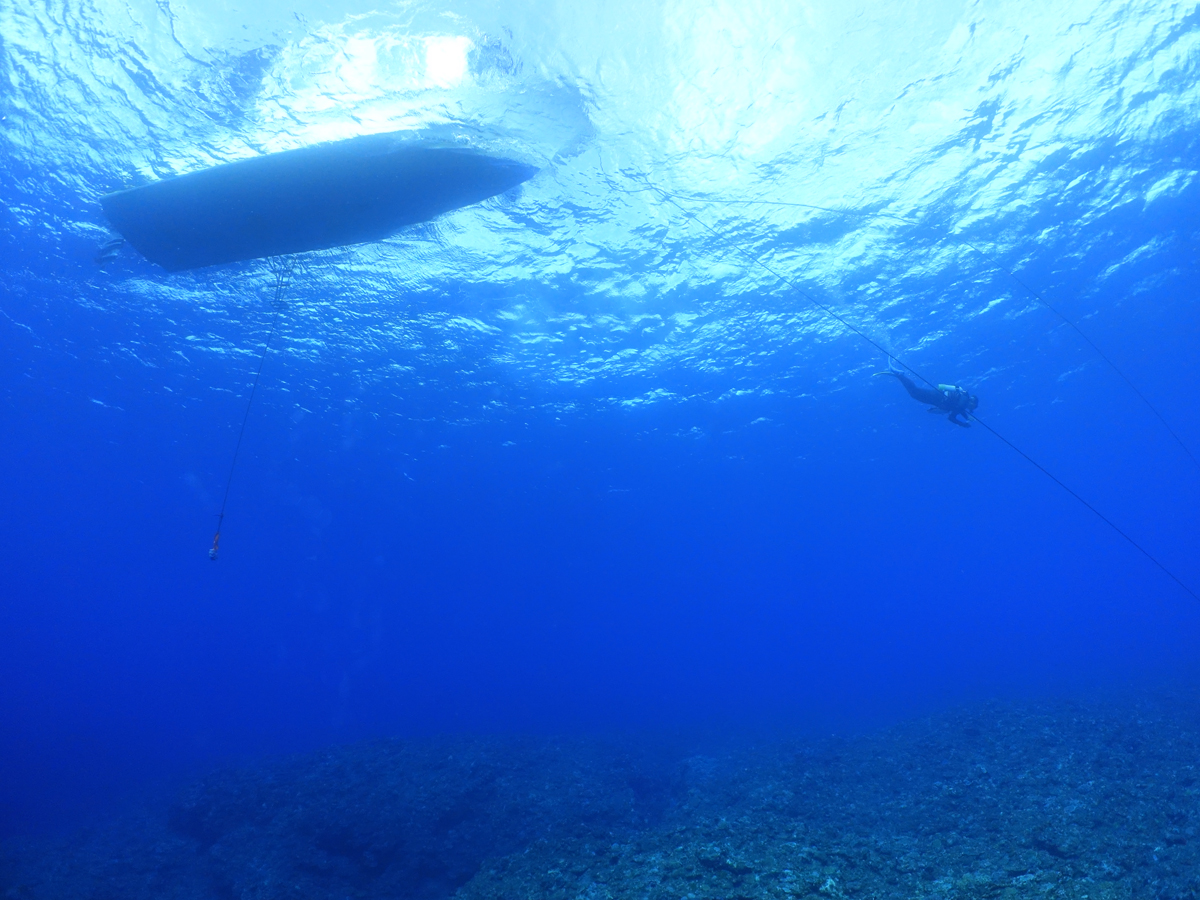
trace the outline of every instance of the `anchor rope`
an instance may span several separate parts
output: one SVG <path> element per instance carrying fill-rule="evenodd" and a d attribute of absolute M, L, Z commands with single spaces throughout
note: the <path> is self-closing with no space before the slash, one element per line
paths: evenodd
<path fill-rule="evenodd" d="M 1200 461 L 1160 411 L 1132 380 L 1092 339 L 1083 329 L 1038 291 L 992 255 L 953 231 L 947 231 L 945 236 L 955 240 L 977 253 L 993 267 L 1007 276 L 1075 332 L 1078 336 L 1125 384 L 1153 415 L 1188 458 L 1196 469 L 1200 472 Z M 672 193 L 647 182 L 649 189 L 660 193 L 673 201 L 680 199 L 690 202 L 724 205 L 762 205 L 801 208 L 860 218 L 884 218 L 919 227 L 920 222 L 908 217 L 879 212 L 863 212 L 792 201 L 762 200 L 717 200 Z"/>
<path fill-rule="evenodd" d="M 936 385 L 892 351 L 887 350 L 865 332 L 819 301 L 789 278 L 774 269 L 736 241 L 722 234 L 679 203 L 672 194 L 646 181 L 649 187 L 681 211 L 686 217 L 735 249 L 743 256 L 793 290 L 823 313 L 839 323 L 931 387 L 936 389 Z M 1018 446 L 972 413 L 971 417 L 997 438 L 1045 475 L 1136 549 L 1195 600 L 1200 601 L 1200 596 L 1143 546 L 1098 509 Z"/>
<path fill-rule="evenodd" d="M 209 558 L 214 561 L 218 558 L 220 539 L 232 482 L 237 465 L 249 417 L 265 364 L 281 313 L 287 307 L 281 296 L 289 285 L 295 266 L 295 260 L 290 258 L 281 260 L 273 258 L 267 263 L 275 277 L 275 291 L 271 304 L 273 312 L 268 333 L 261 352 L 258 365 L 243 415 L 228 474 L 218 518 L 217 526 L 209 553 Z"/>

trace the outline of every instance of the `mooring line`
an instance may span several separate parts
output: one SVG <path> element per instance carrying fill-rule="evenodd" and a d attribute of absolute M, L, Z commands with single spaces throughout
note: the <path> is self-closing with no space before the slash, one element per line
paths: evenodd
<path fill-rule="evenodd" d="M 1075 332 L 1082 341 L 1116 374 L 1155 417 L 1192 463 L 1200 472 L 1200 461 L 1159 410 L 1114 361 L 1072 320 L 1035 289 L 997 259 L 954 231 L 944 231 L 945 237 L 955 240 L 977 253 L 993 267 L 1007 276 Z M 884 218 L 920 227 L 923 223 L 908 217 L 879 212 L 862 212 L 791 201 L 767 200 L 743 200 L 709 199 L 668 192 L 644 179 L 650 190 L 659 192 L 673 201 L 678 198 L 690 202 L 718 205 L 763 205 L 799 208 L 820 211 L 843 216 L 863 218 Z"/>
<path fill-rule="evenodd" d="M 242 419 L 225 487 L 216 530 L 209 553 L 210 560 L 217 561 L 219 550 L 219 542 L 232 482 L 238 461 L 247 423 L 265 364 L 281 313 L 286 306 L 281 296 L 289 283 L 295 266 L 295 260 L 277 260 L 273 258 L 268 263 L 275 276 L 275 291 L 272 303 L 273 313 L 267 337 L 264 343 L 258 366 Z"/>
<path fill-rule="evenodd" d="M 817 301 L 811 294 L 764 262 L 736 241 L 723 235 L 677 202 L 671 194 L 647 182 L 651 188 L 670 202 L 688 218 L 728 245 L 732 247 L 752 262 L 798 293 L 824 314 L 835 320 L 878 350 L 935 389 L 936 385 L 893 352 L 886 349 L 867 334 L 825 305 Z M 994 428 L 972 413 L 970 417 L 1044 474 L 1135 548 L 1195 600 L 1200 601 L 1200 596 L 1137 541 L 1045 467 Z"/>
<path fill-rule="evenodd" d="M 1200 602 L 1200 596 L 1153 555 L 1116 524 L 1085 499 L 1064 483 L 1052 473 L 987 423 L 971 412 L 970 417 L 1053 481 L 1061 488 L 1093 513 L 1126 541 L 1140 552 L 1188 594 Z"/>

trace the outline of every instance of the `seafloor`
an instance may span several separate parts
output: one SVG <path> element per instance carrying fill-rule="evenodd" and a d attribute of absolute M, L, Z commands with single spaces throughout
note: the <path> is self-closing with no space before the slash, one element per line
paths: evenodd
<path fill-rule="evenodd" d="M 982 705 L 852 738 L 770 741 L 719 751 L 680 750 L 684 742 L 466 738 L 365 743 L 209 776 L 163 806 L 67 838 L 8 845 L 0 856 L 0 895 L 9 898 L 213 898 L 247 900 L 378 898 L 701 900 L 705 898 L 947 898 L 1042 898 L 1182 900 L 1200 897 L 1200 720 L 1189 703 Z"/>

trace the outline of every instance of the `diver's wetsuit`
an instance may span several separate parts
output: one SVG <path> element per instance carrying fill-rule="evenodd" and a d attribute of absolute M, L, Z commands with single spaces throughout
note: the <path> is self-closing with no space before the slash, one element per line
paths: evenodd
<path fill-rule="evenodd" d="M 900 381 L 910 396 L 919 401 L 931 405 L 929 412 L 948 413 L 948 420 L 961 427 L 971 427 L 967 421 L 960 421 L 958 416 L 966 417 L 978 406 L 978 398 L 954 385 L 939 385 L 938 389 L 922 388 L 905 375 L 894 371 L 876 373 L 880 375 L 890 375 Z"/>

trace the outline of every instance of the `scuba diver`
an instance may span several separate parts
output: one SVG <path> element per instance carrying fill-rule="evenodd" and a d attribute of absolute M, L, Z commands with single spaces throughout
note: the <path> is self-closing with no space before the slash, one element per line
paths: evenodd
<path fill-rule="evenodd" d="M 910 396 L 924 403 L 930 404 L 929 413 L 947 414 L 950 422 L 961 427 L 970 427 L 969 422 L 958 420 L 960 415 L 966 419 L 978 407 L 978 397 L 969 393 L 964 389 L 956 385 L 939 384 L 936 390 L 922 388 L 905 375 L 899 372 L 889 370 L 875 375 L 886 375 L 894 377 L 901 382 Z"/>

